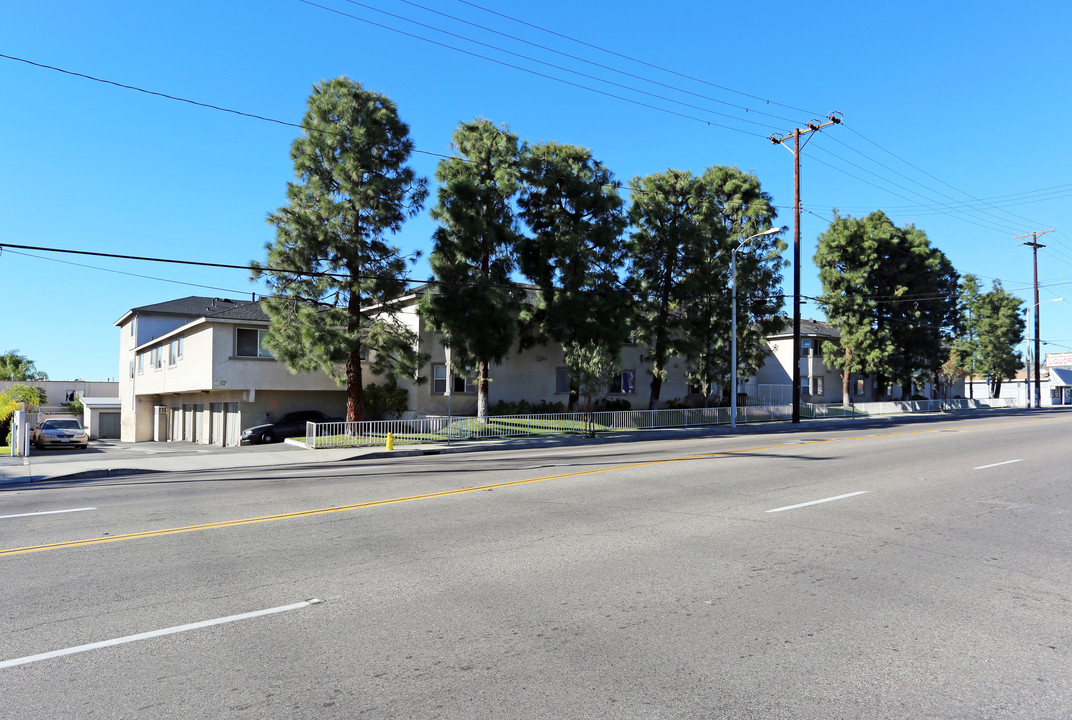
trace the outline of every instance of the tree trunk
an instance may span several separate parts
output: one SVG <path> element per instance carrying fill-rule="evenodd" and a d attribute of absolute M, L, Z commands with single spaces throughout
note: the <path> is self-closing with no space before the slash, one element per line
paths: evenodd
<path fill-rule="evenodd" d="M 478 367 L 477 418 L 482 421 L 486 421 L 488 415 L 489 401 L 489 361 L 480 361 Z"/>
<path fill-rule="evenodd" d="M 653 375 L 652 381 L 650 387 L 649 403 L 648 410 L 657 410 L 660 397 L 662 381 L 661 374 L 661 369 L 657 364 L 653 363 L 652 369 Z"/>
<path fill-rule="evenodd" d="M 345 368 L 347 387 L 347 406 L 346 417 L 347 421 L 358 422 L 363 421 L 363 393 L 361 359 L 361 352 L 359 348 L 352 350 L 348 353 Z"/>

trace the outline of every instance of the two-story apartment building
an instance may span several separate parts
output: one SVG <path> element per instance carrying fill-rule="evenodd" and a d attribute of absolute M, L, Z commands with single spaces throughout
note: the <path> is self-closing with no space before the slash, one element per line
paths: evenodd
<path fill-rule="evenodd" d="M 177 440 L 236 446 L 242 428 L 271 420 L 273 415 L 299 409 L 318 409 L 330 415 L 343 416 L 346 392 L 324 373 L 293 374 L 264 347 L 263 340 L 271 323 L 257 302 L 195 296 L 131 309 L 114 324 L 120 329 L 121 376 L 119 386 L 122 420 L 122 441 Z M 791 401 L 793 362 L 801 364 L 801 401 L 816 403 L 841 402 L 841 373 L 824 363 L 823 341 L 837 341 L 840 333 L 826 322 L 803 320 L 801 357 L 793 358 L 792 324 L 767 338 L 769 356 L 755 377 L 741 379 L 740 390 L 754 402 L 779 404 Z M 407 414 L 415 417 L 475 413 L 476 389 L 473 378 L 451 372 L 450 350 L 417 310 L 417 294 L 393 304 L 391 313 L 416 334 L 419 349 L 431 357 L 423 373 L 428 382 L 399 381 L 409 394 Z M 489 401 L 569 402 L 569 381 L 562 347 L 554 343 L 516 350 L 493 367 Z M 645 346 L 625 341 L 621 347 L 621 372 L 609 380 L 606 397 L 627 401 L 635 409 L 647 408 L 651 365 Z M 703 405 L 699 389 L 689 385 L 684 358 L 670 359 L 660 396 L 662 406 L 673 399 Z M 853 375 L 850 379 L 850 400 L 861 402 L 882 397 L 895 389 L 876 387 L 871 377 Z M 382 381 L 366 371 L 364 382 Z"/>
<path fill-rule="evenodd" d="M 333 416 L 343 415 L 346 395 L 325 373 L 293 374 L 262 345 L 270 322 L 258 302 L 193 296 L 131 309 L 114 324 L 120 329 L 120 365 L 121 441 L 174 440 L 237 446 L 242 428 L 268 421 L 275 414 L 301 409 L 318 409 Z"/>

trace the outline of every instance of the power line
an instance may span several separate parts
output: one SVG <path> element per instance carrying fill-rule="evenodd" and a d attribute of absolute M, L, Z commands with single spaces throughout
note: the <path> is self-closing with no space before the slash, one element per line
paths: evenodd
<path fill-rule="evenodd" d="M 675 116 L 747 135 L 754 137 L 764 137 L 764 136 L 738 128 L 714 122 L 690 115 L 595 88 L 517 65 L 451 45 L 379 23 L 307 0 L 297 0 L 301 3 L 374 26 L 474 57 L 567 85 Z"/>
<path fill-rule="evenodd" d="M 654 98 L 740 122 L 746 123 L 769 129 L 775 127 L 767 123 L 748 120 L 700 106 L 636 88 L 548 62 L 481 41 L 371 6 L 356 0 L 345 0 L 347 3 L 428 29 L 484 47 L 568 73 Z M 361 18 L 346 15 L 355 19 Z M 709 98 L 715 102 L 720 101 Z"/>
<path fill-rule="evenodd" d="M 849 165 L 891 184 L 896 187 L 924 198 L 927 196 L 909 187 L 883 177 L 877 173 L 845 158 L 819 145 L 817 149 Z M 923 204 L 922 207 L 940 214 L 951 216 L 962 214 L 967 215 L 974 214 L 972 210 L 943 210 L 936 206 L 928 204 Z M 1002 218 L 995 218 L 989 222 L 995 222 L 1002 223 L 1006 229 L 1016 227 Z M 851 147 L 842 143 L 846 147 Z M 982 221 L 984 219 L 976 217 Z M 896 174 L 906 177 L 899 173 Z"/>
<path fill-rule="evenodd" d="M 145 279 L 213 290 L 217 290 L 228 293 L 245 294 L 250 291 L 231 289 L 153 276 L 134 273 L 96 266 L 40 256 L 29 253 L 7 250 L 10 254 L 89 269 Z M 0 245 L 0 256 L 4 249 L 16 246 L 6 245 Z"/>
<path fill-rule="evenodd" d="M 665 88 L 748 112 L 788 122 L 796 122 L 789 118 L 764 112 L 709 96 L 687 90 L 681 87 L 662 82 L 575 55 L 507 33 L 465 19 L 409 0 L 398 0 L 400 2 L 509 39 L 584 63 L 628 77 L 650 83 Z M 355 0 L 345 0 L 353 4 L 375 10 L 376 9 Z"/>
<path fill-rule="evenodd" d="M 242 111 L 148 89 L 61 68 L 13 56 L 0 53 L 0 58 L 16 61 L 40 68 L 113 86 L 196 106 L 302 130 L 306 132 L 318 132 L 329 135 L 342 136 L 342 134 L 330 130 L 306 126 L 302 124 L 285 121 L 253 113 Z M 443 158 L 449 158 L 454 156 L 415 149 L 412 152 Z"/>
<path fill-rule="evenodd" d="M 865 136 L 861 133 L 850 126 L 846 125 L 849 131 L 855 134 L 867 142 L 915 170 L 959 193 L 969 198 L 978 202 L 986 202 L 960 189 L 924 170 L 920 168 Z M 1033 225 L 1037 225 L 1041 224 L 1027 218 L 1010 213 L 1006 213 Z"/>
<path fill-rule="evenodd" d="M 818 114 L 801 108 L 767 99 L 692 76 L 661 66 L 657 65 L 611 50 L 546 28 L 465 0 L 457 1 L 477 9 L 567 40 L 638 64 L 728 92 L 760 101 L 769 105 L 773 105 L 800 112 L 813 117 Z"/>

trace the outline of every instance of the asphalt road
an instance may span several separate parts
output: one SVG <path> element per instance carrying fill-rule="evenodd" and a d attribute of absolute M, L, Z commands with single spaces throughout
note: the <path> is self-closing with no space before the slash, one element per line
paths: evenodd
<path fill-rule="evenodd" d="M 17 718 L 1072 718 L 1072 503 L 1069 435 L 1072 413 L 1053 411 L 857 426 L 806 427 L 799 432 L 458 455 L 226 473 L 160 474 L 22 488 L 0 493 L 0 717 Z"/>

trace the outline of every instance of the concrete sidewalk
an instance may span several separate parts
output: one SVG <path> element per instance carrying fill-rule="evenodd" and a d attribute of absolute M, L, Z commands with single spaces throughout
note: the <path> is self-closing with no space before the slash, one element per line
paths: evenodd
<path fill-rule="evenodd" d="M 89 450 L 64 449 L 32 450 L 29 457 L 0 456 L 0 485 L 35 483 L 61 479 L 86 479 L 152 472 L 216 471 L 241 468 L 271 467 L 396 458 L 453 453 L 569 446 L 725 434 L 729 427 L 704 427 L 687 429 L 603 433 L 594 438 L 575 435 L 487 439 L 416 445 L 401 445 L 388 452 L 384 446 L 311 450 L 295 441 L 266 446 L 220 448 L 184 442 L 167 442 L 121 443 L 117 441 L 91 441 Z"/>
<path fill-rule="evenodd" d="M 32 451 L 29 457 L 0 456 L 0 485 L 44 482 L 48 480 L 105 477 L 150 472 L 218 471 L 237 468 L 276 467 L 287 465 L 314 464 L 390 456 L 418 455 L 446 449 L 432 446 L 402 446 L 389 454 L 384 447 L 313 450 L 289 442 L 267 448 L 219 448 L 182 442 L 152 443 L 127 443 L 91 441 L 89 453 L 73 449 L 63 450 Z"/>
<path fill-rule="evenodd" d="M 71 449 L 33 450 L 27 458 L 0 456 L 0 485 L 7 486 L 61 479 L 108 477 L 147 472 L 213 471 L 397 458 L 452 453 L 563 447 L 705 437 L 815 433 L 848 426 L 861 429 L 871 426 L 888 428 L 893 424 L 909 424 L 939 419 L 965 419 L 984 416 L 977 411 L 936 416 L 932 414 L 906 415 L 869 418 L 807 420 L 798 425 L 783 421 L 741 424 L 735 430 L 726 425 L 608 432 L 589 438 L 579 435 L 564 435 L 456 441 L 449 444 L 400 445 L 390 452 L 384 446 L 312 450 L 295 441 L 272 445 L 222 448 L 185 442 L 161 442 L 126 443 L 94 440 L 86 451 Z M 992 410 L 988 413 L 1016 414 L 1022 410 Z"/>

